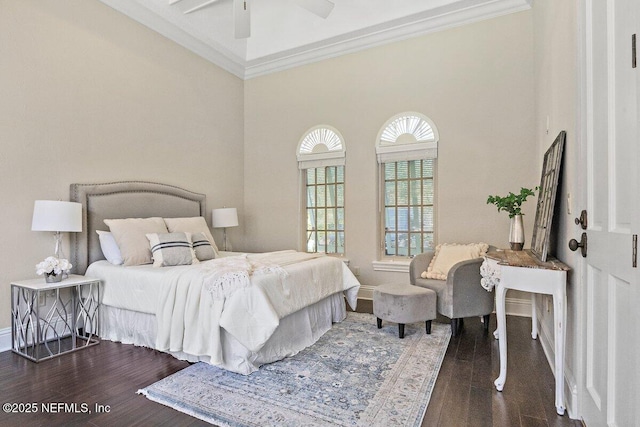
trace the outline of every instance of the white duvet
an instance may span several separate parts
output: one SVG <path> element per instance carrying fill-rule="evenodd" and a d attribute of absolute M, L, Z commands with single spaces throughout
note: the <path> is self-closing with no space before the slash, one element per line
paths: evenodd
<path fill-rule="evenodd" d="M 209 356 L 211 365 L 224 364 L 220 339 L 222 327 L 250 351 L 258 351 L 273 333 L 282 318 L 337 292 L 344 292 L 350 306 L 355 309 L 359 282 L 343 262 L 335 258 L 290 251 L 282 251 L 263 254 L 245 254 L 217 259 L 193 265 L 169 268 L 137 267 L 110 267 L 100 262 L 91 266 L 86 274 L 105 278 L 105 270 L 109 270 L 101 303 L 124 309 L 155 314 L 157 322 L 156 348 L 163 351 L 183 352 L 198 356 Z M 125 287 L 119 284 L 124 277 L 136 278 Z"/>

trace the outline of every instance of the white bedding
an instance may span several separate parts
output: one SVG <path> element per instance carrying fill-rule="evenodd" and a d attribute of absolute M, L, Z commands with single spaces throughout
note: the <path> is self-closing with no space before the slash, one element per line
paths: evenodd
<path fill-rule="evenodd" d="M 102 303 L 115 308 L 156 315 L 157 333 L 155 348 L 173 353 L 184 353 L 208 359 L 211 364 L 225 366 L 225 354 L 222 347 L 222 328 L 251 352 L 259 351 L 275 331 L 281 319 L 334 294 L 344 292 L 350 307 L 355 308 L 359 283 L 344 263 L 338 259 L 325 256 L 320 257 L 293 251 L 280 251 L 275 253 L 240 255 L 252 267 L 247 269 L 251 282 L 219 293 L 220 287 L 215 287 L 215 268 L 228 268 L 244 261 L 240 258 L 217 259 L 190 266 L 155 268 L 150 266 L 120 267 L 102 261 L 92 264 L 85 275 L 101 278 L 103 282 Z"/>
<path fill-rule="evenodd" d="M 274 333 L 258 352 L 251 352 L 223 329 L 222 336 L 224 363 L 218 366 L 224 369 L 245 375 L 252 373 L 265 363 L 270 363 L 296 354 L 303 349 L 313 344 L 332 327 L 332 323 L 341 322 L 346 318 L 346 307 L 344 297 L 340 294 L 335 294 L 317 303 L 296 312 L 280 320 L 280 324 Z M 100 337 L 103 339 L 146 347 L 155 348 L 157 332 L 155 315 L 119 309 L 103 305 L 100 312 Z M 186 360 L 193 363 L 198 362 L 212 363 L 208 356 L 196 356 L 182 352 L 166 352 L 181 360 Z"/>

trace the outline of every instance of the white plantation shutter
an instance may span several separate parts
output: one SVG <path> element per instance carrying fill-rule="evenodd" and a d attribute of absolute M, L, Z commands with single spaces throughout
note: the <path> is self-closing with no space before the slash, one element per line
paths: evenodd
<path fill-rule="evenodd" d="M 437 149 L 439 136 L 437 130 L 431 121 L 427 117 L 415 112 L 408 112 L 399 114 L 393 117 L 385 123 L 378 136 L 376 144 L 376 151 L 378 163 L 392 162 L 406 160 L 416 160 L 432 158 L 437 158 Z"/>
<path fill-rule="evenodd" d="M 319 125 L 308 130 L 298 144 L 297 157 L 299 169 L 305 169 L 317 167 L 334 166 L 344 166 L 346 151 L 344 140 L 340 134 L 336 129 L 326 125 Z"/>

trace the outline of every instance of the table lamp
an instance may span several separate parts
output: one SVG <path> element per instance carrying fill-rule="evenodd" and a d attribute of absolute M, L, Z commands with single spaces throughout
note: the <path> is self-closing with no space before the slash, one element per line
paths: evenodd
<path fill-rule="evenodd" d="M 228 251 L 226 229 L 229 227 L 233 227 L 238 226 L 237 208 L 220 208 L 218 209 L 212 209 L 212 226 L 215 228 L 223 228 L 223 250 Z"/>
<path fill-rule="evenodd" d="M 62 232 L 82 232 L 82 203 L 46 200 L 36 200 L 34 206 L 31 231 L 50 231 L 54 233 L 55 245 L 55 257 L 60 259 L 64 257 L 62 250 Z"/>

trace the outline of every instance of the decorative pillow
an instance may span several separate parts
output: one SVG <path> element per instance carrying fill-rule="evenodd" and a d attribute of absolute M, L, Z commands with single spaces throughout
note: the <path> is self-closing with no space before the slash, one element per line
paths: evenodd
<path fill-rule="evenodd" d="M 109 263 L 116 265 L 120 265 L 124 263 L 118 246 L 112 233 L 110 232 L 100 230 L 96 230 L 99 237 L 100 246 L 103 254 Z"/>
<path fill-rule="evenodd" d="M 441 244 L 436 247 L 435 253 L 426 271 L 422 273 L 421 277 L 431 279 L 446 280 L 448 273 L 452 266 L 462 261 L 483 257 L 486 253 L 488 249 L 488 244 L 484 243 L 478 243 L 476 244 Z"/>
<path fill-rule="evenodd" d="M 198 233 L 203 233 L 204 235 L 209 241 L 214 251 L 215 256 L 218 257 L 218 249 L 204 217 L 186 217 L 182 218 L 164 218 L 168 232 L 189 232 L 193 234 Z"/>
<path fill-rule="evenodd" d="M 190 265 L 199 262 L 193 250 L 190 233 L 179 232 L 175 233 L 152 233 L 146 234 L 150 247 L 153 259 L 153 266 L 158 267 L 184 265 Z"/>
<path fill-rule="evenodd" d="M 203 233 L 194 233 L 192 236 L 192 245 L 196 256 L 199 261 L 204 261 L 216 258 L 214 250 L 209 241 Z"/>
<path fill-rule="evenodd" d="M 130 266 L 135 265 L 148 264 L 152 262 L 152 257 L 146 234 L 151 233 L 166 233 L 167 229 L 163 219 L 159 217 L 153 217 L 149 218 L 108 219 L 103 220 L 109 228 L 120 250 L 125 265 Z"/>

